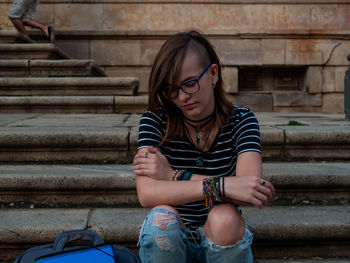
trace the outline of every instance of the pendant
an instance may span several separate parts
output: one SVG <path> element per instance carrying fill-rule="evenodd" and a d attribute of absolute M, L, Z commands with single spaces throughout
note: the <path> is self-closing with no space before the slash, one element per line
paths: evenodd
<path fill-rule="evenodd" d="M 200 144 L 200 140 L 202 137 L 202 136 L 201 132 L 197 130 L 196 139 L 196 143 L 198 147 Z"/>
<path fill-rule="evenodd" d="M 203 167 L 204 166 L 204 162 L 202 158 L 199 156 L 196 158 L 196 165 L 199 167 Z"/>

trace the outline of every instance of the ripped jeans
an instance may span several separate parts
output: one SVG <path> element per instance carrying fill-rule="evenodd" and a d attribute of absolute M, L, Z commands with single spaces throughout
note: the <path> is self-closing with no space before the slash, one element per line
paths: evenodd
<path fill-rule="evenodd" d="M 139 255 L 142 263 L 154 263 L 158 262 L 167 263 L 171 263 L 175 262 L 182 263 L 190 263 L 194 262 L 205 263 L 205 262 L 212 263 L 218 262 L 223 263 L 229 262 L 238 263 L 253 263 L 253 257 L 251 247 L 253 236 L 247 226 L 243 238 L 235 244 L 230 246 L 220 246 L 213 243 L 209 238 L 205 236 L 202 226 L 197 230 L 201 239 L 200 244 L 189 241 L 187 237 L 188 231 L 180 226 L 180 222 L 174 212 L 161 208 L 157 208 L 150 211 L 143 223 L 139 239 L 140 248 Z M 161 221 L 154 220 L 155 215 L 161 216 Z"/>

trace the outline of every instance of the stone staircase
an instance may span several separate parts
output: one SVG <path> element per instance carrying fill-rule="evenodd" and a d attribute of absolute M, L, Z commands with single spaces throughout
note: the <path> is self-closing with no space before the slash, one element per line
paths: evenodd
<path fill-rule="evenodd" d="M 148 100 L 147 96 L 137 96 L 139 81 L 137 77 L 107 77 L 104 71 L 92 60 L 74 59 L 61 49 L 50 43 L 41 43 L 29 44 L 25 42 L 17 32 L 0 31 L 0 112 L 25 113 L 47 112 L 56 113 L 139 113 L 145 110 Z"/>
<path fill-rule="evenodd" d="M 137 80 L 130 81 L 130 90 L 118 78 L 118 85 L 113 86 L 114 78 L 109 81 L 93 61 L 73 60 L 63 55 L 63 51 L 50 44 L 39 44 L 46 53 L 46 57 L 28 49 L 33 44 L 21 44 L 23 52 L 12 51 L 13 58 L 0 59 L 0 168 L 0 263 L 12 262 L 24 249 L 51 242 L 60 232 L 75 229 L 87 229 L 97 232 L 107 241 L 127 246 L 137 251 L 137 241 L 139 229 L 148 210 L 139 206 L 135 188 L 135 177 L 129 168 L 136 150 L 139 115 L 125 112 L 140 112 L 147 101 L 141 96 L 134 96 Z M 345 122 L 343 114 L 279 113 L 255 113 L 261 125 L 264 166 L 264 178 L 273 182 L 277 191 L 269 206 L 261 210 L 244 206 L 243 212 L 255 235 L 253 247 L 256 262 L 341 263 L 350 261 L 350 122 Z M 21 41 L 17 35 L 6 33 L 7 42 Z M 296 120 L 301 126 L 288 126 L 289 120 Z M 0 41 L 0 51 L 7 44 Z M 116 95 L 114 91 L 126 93 Z M 69 95 L 58 93 L 68 91 Z M 65 114 L 73 112 L 86 114 Z M 111 95 L 104 96 L 109 91 Z"/>
<path fill-rule="evenodd" d="M 135 189 L 135 178 L 129 167 L 137 144 L 137 127 L 140 115 L 128 114 L 105 115 L 101 114 L 1 114 L 0 123 L 0 207 L 0 253 L 2 262 L 10 262 L 25 248 L 40 244 L 51 242 L 58 233 L 71 229 L 90 229 L 100 234 L 108 241 L 128 246 L 136 251 L 138 232 L 144 217 L 148 210 L 139 206 Z M 250 224 L 255 236 L 253 248 L 257 262 L 315 262 L 321 260 L 325 262 L 346 262 L 350 260 L 350 216 L 350 123 L 343 121 L 343 115 L 334 115 L 271 113 L 256 113 L 261 125 L 264 162 L 264 177 L 274 183 L 277 192 L 269 206 L 261 210 L 250 207 L 244 207 L 244 215 Z M 309 125 L 299 127 L 286 125 L 291 117 Z M 299 148 L 305 151 L 301 156 Z"/>

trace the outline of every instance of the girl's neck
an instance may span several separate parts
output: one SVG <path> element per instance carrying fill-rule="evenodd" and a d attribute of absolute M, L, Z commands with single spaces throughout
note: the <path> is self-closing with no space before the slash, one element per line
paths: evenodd
<path fill-rule="evenodd" d="M 197 120 L 198 119 L 193 119 L 189 118 L 184 115 L 183 116 L 186 122 L 200 123 L 208 121 L 208 120 L 213 118 L 216 112 L 215 109 L 214 109 L 212 113 L 209 115 L 201 119 Z"/>

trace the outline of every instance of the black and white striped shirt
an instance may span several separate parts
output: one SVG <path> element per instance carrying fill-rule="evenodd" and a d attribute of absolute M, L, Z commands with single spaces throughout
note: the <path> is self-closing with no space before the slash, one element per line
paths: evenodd
<path fill-rule="evenodd" d="M 161 145 L 159 145 L 163 138 L 166 128 L 166 119 L 164 115 L 159 116 L 150 111 L 146 111 L 141 118 L 139 128 L 139 132 L 138 149 L 148 146 L 158 147 L 162 154 L 166 156 L 170 165 L 174 169 L 185 169 L 195 174 L 199 174 L 209 176 L 235 176 L 237 157 L 241 153 L 249 151 L 261 152 L 259 124 L 253 113 L 247 108 L 234 105 L 234 112 L 228 123 L 220 129 L 215 139 L 210 148 L 206 153 L 199 150 L 191 143 L 187 137 L 175 140 L 167 140 Z M 175 207 L 179 213 L 186 227 L 196 236 L 194 232 L 199 226 L 203 226 L 208 216 L 208 208 L 205 207 L 204 201 L 198 201 L 193 203 L 180 205 Z"/>

